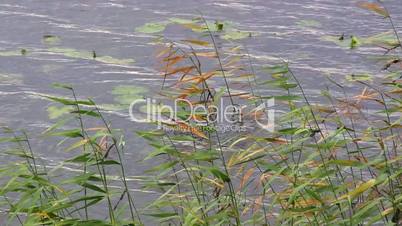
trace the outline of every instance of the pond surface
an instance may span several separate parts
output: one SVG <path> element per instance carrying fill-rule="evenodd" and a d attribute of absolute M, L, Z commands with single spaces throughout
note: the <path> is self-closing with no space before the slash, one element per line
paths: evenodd
<path fill-rule="evenodd" d="M 287 59 L 291 62 L 291 66 L 312 98 L 318 95 L 328 82 L 326 74 L 342 81 L 347 74 L 371 72 L 380 77 L 379 66 L 368 57 L 381 53 L 381 49 L 364 47 L 353 50 L 339 46 L 332 42 L 326 41 L 325 37 L 346 35 L 368 36 L 391 30 L 389 26 L 382 18 L 356 6 L 357 1 L 345 0 L 288 0 L 284 1 L 270 0 L 119 0 L 112 1 L 102 0 L 79 1 L 75 0 L 64 1 L 43 0 L 0 0 L 0 123 L 15 129 L 26 128 L 31 135 L 39 154 L 56 165 L 64 157 L 64 153 L 56 147 L 47 145 L 47 141 L 36 139 L 38 133 L 32 131 L 42 131 L 55 121 L 48 118 L 47 109 L 51 103 L 40 98 L 36 94 L 68 95 L 65 91 L 52 88 L 51 83 L 68 83 L 73 85 L 80 97 L 91 97 L 98 103 L 113 103 L 114 99 L 112 93 L 113 87 L 120 85 L 134 85 L 157 90 L 163 80 L 155 69 L 155 47 L 150 44 L 151 36 L 135 32 L 135 28 L 141 26 L 145 23 L 162 21 L 174 17 L 190 19 L 198 16 L 200 11 L 207 19 L 231 21 L 239 28 L 258 35 L 238 42 L 247 46 L 253 62 L 256 66 L 263 65 L 272 60 Z M 115 127 L 127 129 L 127 136 L 136 148 L 127 150 L 127 161 L 134 162 L 130 166 L 130 175 L 141 175 L 145 166 L 140 161 L 147 153 L 148 148 L 143 140 L 135 137 L 133 132 L 145 126 L 132 123 L 123 114 L 111 114 L 107 116 Z M 402 25 L 402 5 L 400 0 L 386 2 L 399 30 Z M 168 29 L 163 33 L 169 37 L 180 39 L 182 34 L 172 29 Z M 92 50 L 96 52 L 97 60 L 91 59 Z M 26 54 L 21 54 L 22 49 L 26 50 Z"/>

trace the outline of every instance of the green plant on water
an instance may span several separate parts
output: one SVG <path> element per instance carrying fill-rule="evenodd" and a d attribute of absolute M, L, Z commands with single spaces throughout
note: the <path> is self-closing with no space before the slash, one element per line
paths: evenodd
<path fill-rule="evenodd" d="M 320 22 L 315 20 L 301 20 L 296 23 L 298 26 L 303 28 L 308 27 L 314 27 L 318 28 L 322 26 Z"/>
<path fill-rule="evenodd" d="M 0 83 L 4 85 L 5 83 L 6 85 L 13 84 L 21 84 L 22 82 L 22 80 L 21 75 L 16 74 L 2 73 L 0 71 Z"/>
<path fill-rule="evenodd" d="M 256 35 L 249 32 L 240 30 L 235 27 L 232 22 L 226 21 L 212 21 L 206 20 L 204 21 L 202 17 L 192 19 L 170 18 L 165 21 L 146 23 L 143 25 L 136 28 L 135 31 L 137 32 L 149 34 L 159 34 L 165 30 L 169 25 L 178 25 L 185 28 L 190 29 L 194 32 L 199 33 L 205 33 L 208 29 L 212 32 L 218 32 L 222 39 L 229 40 L 239 40 Z"/>
<path fill-rule="evenodd" d="M 70 48 L 52 47 L 48 49 L 49 52 L 57 54 L 61 54 L 67 57 L 81 59 L 90 60 L 94 60 L 103 63 L 109 64 L 113 64 L 125 66 L 128 66 L 135 62 L 133 59 L 120 59 L 109 56 L 97 56 L 95 52 L 93 51 L 83 51 Z"/>
<path fill-rule="evenodd" d="M 49 52 L 49 53 L 62 55 L 66 57 L 85 60 L 92 60 L 106 64 L 110 64 L 122 66 L 128 66 L 132 65 L 135 61 L 134 59 L 123 59 L 105 55 L 97 55 L 95 51 L 91 51 L 79 50 L 71 48 L 57 47 L 50 47 L 45 50 Z M 25 56 L 29 56 L 34 53 L 37 54 L 37 52 L 31 51 L 24 48 L 18 50 L 0 51 L 0 57 L 10 57 Z M 49 38 L 44 39 L 44 43 L 48 45 L 55 45 L 58 43 L 53 38 L 47 37 Z"/>
<path fill-rule="evenodd" d="M 313 101 L 289 62 L 277 62 L 260 68 L 253 64 L 246 48 L 241 46 L 217 46 L 219 27 L 201 18 L 195 21 L 171 19 L 187 28 L 201 32 L 199 39 L 177 40 L 160 40 L 161 49 L 158 55 L 160 70 L 164 80 L 158 93 L 166 100 L 185 99 L 197 106 L 210 106 L 223 100 L 233 105 L 247 105 L 235 125 L 245 125 L 252 128 L 244 132 L 222 132 L 215 121 L 206 120 L 213 112 L 198 111 L 189 121 L 183 121 L 190 113 L 186 105 L 180 105 L 179 120 L 163 124 L 165 129 L 135 131 L 138 136 L 146 140 L 153 149 L 144 160 L 151 163 L 151 167 L 134 180 L 127 173 L 128 165 L 124 154 L 137 147 L 127 147 L 122 131 L 113 129 L 99 106 L 91 100 L 79 99 L 71 85 L 56 85 L 67 91 L 71 97 L 42 96 L 60 105 L 49 110 L 50 117 L 64 116 L 40 135 L 30 139 L 25 132 L 15 132 L 5 127 L 1 141 L 3 153 L 13 160 L 1 167 L 1 204 L 8 214 L 8 225 L 154 225 L 158 223 L 166 225 L 400 225 L 402 220 L 401 167 L 401 102 L 402 87 L 398 57 L 383 67 L 387 76 L 378 81 L 367 73 L 347 75 L 346 81 L 336 81 L 328 77 L 329 85 L 321 92 L 322 101 Z M 62 138 L 57 147 L 74 154 L 58 166 L 49 165 L 46 159 L 34 150 L 31 141 L 40 137 Z M 260 105 L 273 97 L 276 101 L 274 107 L 281 110 L 277 116 L 277 128 L 273 133 L 256 126 L 254 119 L 264 120 L 265 105 Z M 117 102 L 124 104 L 141 97 L 144 90 L 122 84 L 113 90 Z M 361 5 L 392 21 L 388 11 L 379 2 Z M 152 202 L 141 205 L 135 201 L 140 192 L 152 192 Z M 388 54 L 402 47 L 399 40 L 396 46 L 384 46 Z M 138 187 L 142 189 L 134 196 L 131 189 Z M 361 93 L 351 93 L 350 84 Z M 196 120 L 204 122 L 203 128 L 196 124 Z M 239 112 L 233 111 L 233 117 L 239 116 Z M 396 31 L 393 39 L 400 40 Z M 63 167 L 76 169 L 66 172 Z M 100 216 L 95 210 L 104 212 Z"/>
<path fill-rule="evenodd" d="M 0 57 L 6 57 L 19 56 L 23 56 L 27 55 L 28 51 L 25 49 L 19 49 L 21 50 L 16 50 L 4 51 L 0 51 Z"/>
<path fill-rule="evenodd" d="M 55 35 L 44 35 L 42 39 L 42 43 L 43 43 L 47 45 L 55 45 L 60 44 L 61 40 L 60 37 L 59 37 Z"/>

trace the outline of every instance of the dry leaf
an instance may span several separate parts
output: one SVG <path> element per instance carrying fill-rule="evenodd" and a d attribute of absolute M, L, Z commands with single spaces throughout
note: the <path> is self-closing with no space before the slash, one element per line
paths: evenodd
<path fill-rule="evenodd" d="M 359 6 L 359 7 L 373 11 L 385 17 L 389 17 L 389 15 L 388 11 L 378 4 L 376 3 L 363 2 L 358 4 Z"/>

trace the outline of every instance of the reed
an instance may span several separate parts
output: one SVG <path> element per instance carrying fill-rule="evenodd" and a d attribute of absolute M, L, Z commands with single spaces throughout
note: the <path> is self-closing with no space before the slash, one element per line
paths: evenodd
<path fill-rule="evenodd" d="M 128 174 L 125 153 L 128 149 L 122 131 L 113 128 L 102 105 L 98 105 L 92 100 L 80 99 L 72 86 L 60 84 L 54 85 L 66 91 L 70 97 L 41 96 L 59 105 L 70 107 L 68 115 L 40 134 L 29 137 L 26 132 L 3 128 L 3 135 L 0 139 L 2 153 L 6 153 L 10 160 L 0 168 L 1 212 L 7 214 L 7 225 L 154 225 L 158 223 L 165 225 L 396 225 L 402 224 L 401 165 L 401 74 L 399 58 L 384 62 L 383 71 L 388 75 L 380 81 L 361 75 L 348 76 L 347 85 L 330 77 L 318 100 L 311 97 L 289 62 L 281 61 L 260 68 L 254 64 L 246 47 L 237 44 L 237 37 L 248 37 L 247 33 L 233 29 L 228 31 L 225 24 L 218 21 L 213 23 L 202 16 L 193 20 L 175 20 L 176 25 L 191 31 L 195 39 L 179 40 L 159 39 L 160 49 L 157 55 L 163 82 L 158 93 L 161 101 L 173 101 L 179 98 L 209 110 L 193 112 L 185 105 L 180 105 L 177 120 L 153 121 L 151 125 L 160 123 L 163 128 L 135 132 L 154 149 L 144 160 L 152 163 L 150 168 L 133 182 Z M 32 139 L 61 140 L 54 148 L 62 148 L 73 155 L 58 166 L 50 165 L 31 144 Z M 398 53 L 402 46 L 392 18 L 383 3 L 363 3 L 360 6 L 376 13 L 388 20 L 395 35 L 395 41 L 384 44 L 385 54 Z M 245 131 L 222 132 L 217 121 L 207 119 L 219 116 L 210 108 L 221 101 L 233 107 L 228 110 L 233 117 L 230 126 L 245 127 Z M 263 103 L 275 98 L 276 131 L 268 131 L 258 126 L 255 120 L 267 120 L 266 114 L 272 107 Z M 149 24 L 139 29 L 148 33 L 160 32 L 166 24 Z M 153 201 L 145 204 L 135 202 L 143 191 L 152 192 Z M 63 166 L 75 169 L 68 172 L 63 171 Z M 159 111 L 165 118 L 169 118 L 169 113 Z M 141 191 L 133 193 L 134 187 L 141 187 Z M 362 90 L 354 95 L 352 90 Z M 236 106 L 246 106 L 240 111 Z M 350 49 L 357 48 L 354 42 Z"/>

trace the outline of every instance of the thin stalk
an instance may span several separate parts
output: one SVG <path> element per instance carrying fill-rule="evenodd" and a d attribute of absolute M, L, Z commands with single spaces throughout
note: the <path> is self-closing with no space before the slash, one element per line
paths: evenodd
<path fill-rule="evenodd" d="M 307 105 L 315 123 L 324 142 L 326 143 L 325 137 L 321 130 L 317 119 L 311 107 L 311 105 L 307 97 L 301 84 L 297 78 L 294 74 L 292 70 L 289 67 L 289 72 L 295 81 L 298 85 L 302 93 L 302 95 Z M 317 145 L 317 146 L 321 160 L 322 163 L 326 172 L 328 172 L 328 167 L 326 163 L 323 155 L 320 148 L 318 147 L 318 143 L 315 137 L 316 136 L 313 137 Z M 328 181 L 330 184 L 330 186 L 335 198 L 337 199 L 337 195 L 334 189 L 334 185 L 330 177 L 328 175 L 327 177 Z M 339 210 L 341 215 L 344 220 L 345 218 L 345 217 L 342 210 L 340 206 L 338 205 Z"/>
<path fill-rule="evenodd" d="M 186 173 L 189 180 L 194 193 L 196 197 L 197 201 L 199 205 L 202 205 L 202 203 L 198 193 L 198 191 L 193 181 L 193 176 L 190 175 L 190 172 L 188 168 L 185 164 L 184 160 L 180 157 L 179 156 L 179 161 Z M 166 137 L 172 145 L 175 150 L 178 151 L 178 150 L 168 134 L 165 134 Z M 204 207 L 201 207 L 201 211 L 204 218 L 208 226 L 207 217 L 207 216 L 204 210 Z"/>
<path fill-rule="evenodd" d="M 87 133 L 86 133 L 80 110 L 77 97 L 73 88 L 71 88 L 72 94 L 74 98 L 76 104 L 79 123 L 80 123 L 80 128 L 82 133 L 83 139 L 86 139 L 90 141 L 89 143 L 91 146 L 93 150 L 93 154 L 95 158 L 96 164 L 99 174 L 100 175 L 102 179 L 102 183 L 106 193 L 109 210 L 109 214 L 110 220 L 112 224 L 115 224 L 115 220 L 113 208 L 109 195 L 109 191 L 107 183 L 106 173 L 104 168 L 103 165 L 99 166 L 99 160 L 97 152 L 97 147 L 95 147 Z M 86 162 L 85 165 L 86 167 Z"/>
<path fill-rule="evenodd" d="M 130 212 L 133 222 L 135 222 L 134 213 L 134 211 L 140 223 L 142 224 L 141 218 L 135 205 L 132 199 L 127 183 L 125 169 L 123 160 L 116 140 L 114 136 L 112 136 L 112 139 L 113 145 L 116 150 L 120 164 L 120 169 L 122 173 L 122 178 L 125 190 L 129 204 Z M 95 106 L 95 108 L 99 115 L 108 132 L 108 133 L 112 135 L 112 131 L 110 127 L 107 123 L 105 119 L 97 106 Z"/>
<path fill-rule="evenodd" d="M 225 73 L 221 59 L 218 48 L 217 47 L 216 42 L 206 20 L 205 19 L 201 13 L 201 17 L 206 27 L 211 40 L 213 40 L 212 41 L 219 65 L 221 71 L 223 76 L 227 92 L 231 103 L 233 107 L 234 105 L 234 103 L 229 86 L 229 84 Z"/>
<path fill-rule="evenodd" d="M 74 90 L 72 87 L 71 90 L 75 103 L 76 110 L 78 114 L 77 116 L 82 135 L 84 135 L 85 131 L 84 125 L 81 114 L 80 113 L 80 107 L 77 101 L 78 101 Z M 87 201 L 85 198 L 84 202 L 84 206 L 85 206 L 84 210 L 85 214 L 85 219 L 88 220 L 88 214 Z M 87 164 L 88 163 L 84 162 L 83 167 L 83 174 L 85 175 L 87 171 Z M 87 197 L 87 189 L 88 188 L 84 187 L 84 197 Z M 86 148 L 84 144 L 83 149 L 84 154 L 86 152 Z M 85 139 L 85 137 L 82 137 L 82 139 Z"/>

